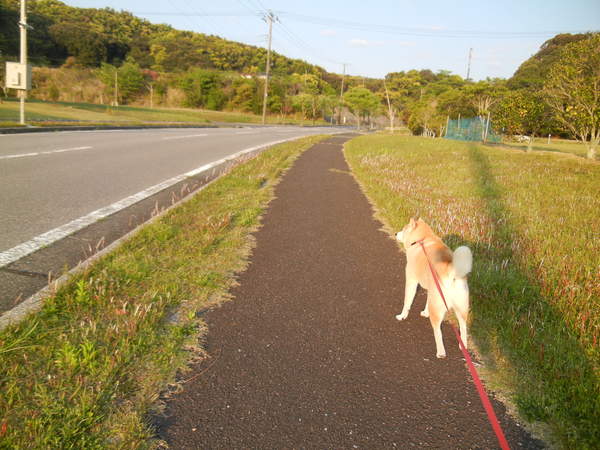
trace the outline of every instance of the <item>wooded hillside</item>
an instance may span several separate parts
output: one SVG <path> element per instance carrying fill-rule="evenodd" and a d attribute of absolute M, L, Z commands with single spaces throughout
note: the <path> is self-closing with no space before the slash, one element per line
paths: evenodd
<path fill-rule="evenodd" d="M 97 67 L 104 63 L 119 65 L 127 59 L 134 61 L 141 67 L 164 72 L 183 72 L 191 67 L 248 73 L 265 72 L 266 49 L 239 43 L 206 34 L 177 30 L 168 25 L 151 23 L 123 10 L 119 12 L 108 8 L 100 9 L 71 7 L 57 0 L 28 1 L 28 21 L 33 27 L 28 36 L 30 56 L 33 64 L 47 66 L 60 66 L 71 56 L 79 66 Z M 11 57 L 15 59 L 19 54 L 19 0 L 0 0 L 0 50 L 5 58 Z M 286 74 L 310 72 L 326 72 L 322 69 L 301 60 L 288 58 L 274 52 L 272 69 L 275 74 Z"/>

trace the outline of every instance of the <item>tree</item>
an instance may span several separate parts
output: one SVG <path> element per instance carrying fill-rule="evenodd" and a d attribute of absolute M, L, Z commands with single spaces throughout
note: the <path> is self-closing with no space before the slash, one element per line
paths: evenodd
<path fill-rule="evenodd" d="M 482 125 L 482 141 L 485 141 L 487 137 L 488 123 L 492 108 L 502 97 L 505 92 L 506 92 L 504 80 L 488 80 L 490 79 L 467 86 L 466 94 L 472 106 L 473 106 Z"/>
<path fill-rule="evenodd" d="M 548 78 L 544 86 L 545 99 L 554 113 L 555 118 L 569 130 L 575 138 L 586 145 L 588 158 L 594 159 L 596 155 L 596 149 L 600 140 L 600 33 L 594 33 L 587 39 L 572 43 L 565 46 L 562 51 L 559 59 L 550 69 Z"/>
<path fill-rule="evenodd" d="M 287 94 L 291 100 L 291 105 L 294 110 L 301 112 L 304 120 L 310 119 L 314 122 L 320 117 L 324 118 L 329 114 L 331 114 L 337 103 L 335 90 L 325 81 L 317 75 L 309 73 L 302 74 L 294 74 L 286 79 Z M 283 99 L 283 90 L 281 94 Z"/>
<path fill-rule="evenodd" d="M 319 97 L 321 90 L 321 81 L 316 75 L 310 74 L 306 74 L 302 76 L 303 84 L 302 90 L 303 94 L 301 95 L 306 96 L 304 101 L 308 106 L 308 112 L 313 123 L 313 125 L 320 112 Z"/>
<path fill-rule="evenodd" d="M 130 60 L 118 68 L 107 63 L 103 63 L 97 71 L 98 78 L 104 83 L 106 92 L 109 97 L 114 98 L 116 89 L 116 104 L 126 103 L 134 98 L 141 90 L 144 86 L 144 77 L 143 73 L 137 64 Z"/>
<path fill-rule="evenodd" d="M 366 88 L 358 87 L 352 88 L 344 94 L 344 100 L 349 109 L 357 116 L 357 128 L 360 130 L 361 118 L 367 118 L 377 111 L 380 106 L 380 100 L 375 94 Z"/>
<path fill-rule="evenodd" d="M 330 95 L 319 95 L 319 103 L 322 113 L 323 117 L 326 121 L 328 116 L 332 120 L 336 109 L 339 105 L 339 100 L 337 95 L 328 94 Z"/>
<path fill-rule="evenodd" d="M 225 97 L 222 88 L 222 79 L 220 73 L 202 69 L 194 69 L 183 75 L 179 81 L 179 87 L 183 90 L 186 95 L 186 106 L 193 107 L 202 107 L 213 110 L 220 110 L 225 101 Z"/>
<path fill-rule="evenodd" d="M 385 94 L 386 102 L 389 95 L 390 103 L 388 106 L 388 116 L 390 107 L 395 109 L 403 120 L 407 122 L 410 116 L 410 109 L 414 104 L 422 95 L 425 82 L 422 78 L 419 72 L 415 70 L 405 72 L 396 72 L 390 73 L 385 76 L 385 83 L 384 90 L 388 90 Z"/>
<path fill-rule="evenodd" d="M 122 101 L 126 103 L 135 97 L 141 90 L 144 86 L 145 83 L 144 76 L 138 64 L 130 60 L 123 64 L 118 70 L 119 93 Z"/>
<path fill-rule="evenodd" d="M 103 35 L 92 30 L 87 26 L 81 24 L 66 22 L 61 22 L 48 27 L 50 35 L 55 42 L 67 49 L 68 53 L 76 58 L 77 64 L 84 66 L 97 66 L 101 63 L 107 61 L 107 49 L 105 43 L 106 37 Z"/>
<path fill-rule="evenodd" d="M 385 95 L 387 106 L 387 111 L 388 117 L 390 121 L 390 129 L 391 133 L 394 133 L 394 121 L 396 114 L 396 110 L 392 104 L 390 99 L 389 90 L 388 90 L 385 78 L 384 79 L 384 83 Z"/>
<path fill-rule="evenodd" d="M 548 75 L 549 68 L 559 59 L 561 50 L 568 44 L 572 42 L 577 42 L 590 36 L 587 34 L 570 34 L 559 34 L 544 42 L 537 53 L 522 63 L 515 73 L 508 81 L 509 88 L 514 89 L 527 89 L 531 91 L 541 90 Z"/>
<path fill-rule="evenodd" d="M 292 97 L 292 105 L 296 111 L 300 110 L 302 114 L 303 120 L 310 118 L 310 116 L 312 109 L 311 109 L 313 102 L 312 96 L 308 94 L 302 93 Z"/>
<path fill-rule="evenodd" d="M 539 134 L 541 129 L 547 125 L 547 108 L 541 97 L 538 93 L 522 90 L 514 92 L 510 92 L 503 97 L 494 110 L 494 123 L 498 126 L 504 129 L 506 133 L 513 135 L 530 135 L 528 151 L 531 151 L 534 137 Z"/>
<path fill-rule="evenodd" d="M 253 78 L 248 79 L 238 78 L 233 81 L 232 88 L 232 93 L 230 101 L 230 108 L 246 112 L 251 111 L 258 110 L 258 86 L 256 80 Z"/>
<path fill-rule="evenodd" d="M 446 123 L 446 117 L 439 109 L 437 99 L 434 97 L 430 97 L 416 102 L 411 109 L 411 113 L 408 122 L 408 127 L 414 135 L 421 135 L 429 137 L 442 136 Z"/>

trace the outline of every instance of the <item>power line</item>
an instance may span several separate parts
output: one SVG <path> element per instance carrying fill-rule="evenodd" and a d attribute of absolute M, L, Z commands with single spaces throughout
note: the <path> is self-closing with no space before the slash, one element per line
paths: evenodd
<path fill-rule="evenodd" d="M 266 12 L 269 11 L 262 2 L 261 0 L 248 0 L 251 1 L 256 1 L 256 5 L 257 3 L 261 9 Z"/>
<path fill-rule="evenodd" d="M 522 31 L 511 31 L 507 32 L 483 30 L 452 30 L 420 28 L 402 27 L 387 25 L 370 24 L 306 15 L 283 11 L 276 11 L 278 15 L 300 22 L 326 26 L 334 26 L 345 29 L 412 36 L 435 37 L 445 37 L 466 38 L 470 37 L 489 38 L 515 38 L 536 37 L 553 36 L 557 34 L 568 32 L 575 33 L 583 33 L 588 31 Z"/>
<path fill-rule="evenodd" d="M 176 17 L 181 16 L 208 17 L 241 17 L 256 16 L 256 13 L 248 13 L 240 11 L 228 11 L 196 12 L 183 12 L 161 11 L 135 11 L 131 13 L 133 14 L 141 16 L 172 16 Z"/>
<path fill-rule="evenodd" d="M 280 21 L 278 24 L 281 29 L 289 38 L 291 43 L 296 46 L 302 50 L 307 51 L 318 57 L 318 58 L 334 64 L 342 64 L 324 55 L 321 51 L 317 50 L 301 38 L 290 29 L 287 25 Z"/>
<path fill-rule="evenodd" d="M 180 11 L 182 14 L 190 24 L 192 28 L 193 29 L 198 27 L 198 24 L 193 22 L 190 18 L 192 15 L 180 8 L 175 4 L 173 0 L 168 0 L 172 7 L 176 10 Z M 215 30 L 210 29 L 211 33 L 215 33 Z M 172 15 L 178 15 L 174 13 L 173 13 Z"/>
<path fill-rule="evenodd" d="M 185 3 L 192 12 L 195 12 L 195 8 L 193 4 L 190 3 L 189 0 L 184 0 Z M 214 32 L 217 28 L 218 30 L 218 26 L 216 29 L 213 28 L 214 24 L 211 19 L 206 19 L 208 20 L 204 20 L 209 24 L 209 26 Z M 202 8 L 198 7 L 198 10 L 202 13 L 204 13 L 204 10 Z M 202 16 L 206 18 L 209 16 Z M 216 34 L 219 32 L 215 33 Z"/>
<path fill-rule="evenodd" d="M 234 17 L 253 16 L 257 16 L 257 13 L 254 12 L 248 13 L 240 11 L 207 12 L 178 12 L 156 11 L 135 11 L 131 14 L 139 15 L 143 15 L 150 16 L 154 15 L 159 16 L 185 16 L 208 17 Z"/>
<path fill-rule="evenodd" d="M 332 27 L 356 31 L 367 31 L 379 33 L 417 37 L 460 38 L 508 39 L 551 37 L 563 33 L 572 33 L 577 34 L 590 32 L 594 30 L 550 30 L 528 31 L 501 31 L 479 30 L 461 30 L 426 28 L 403 27 L 388 25 L 356 22 L 330 18 L 300 14 L 287 11 L 273 10 L 280 16 L 294 21 L 316 25 Z M 231 16 L 255 16 L 259 17 L 267 11 L 262 2 L 250 3 L 256 10 L 254 10 L 240 0 L 237 1 L 249 12 L 233 11 L 219 11 L 198 13 L 152 11 L 144 12 L 135 10 L 132 14 L 141 15 L 174 16 L 224 17 Z"/>
<path fill-rule="evenodd" d="M 317 50 L 302 39 L 296 34 L 285 24 L 279 18 L 275 23 L 277 29 L 283 33 L 282 37 L 289 43 L 303 51 L 307 51 L 312 54 L 317 56 L 320 59 L 335 64 L 340 64 L 340 63 L 323 55 L 323 53 Z M 272 13 L 261 0 L 236 0 L 242 6 L 251 13 L 255 11 L 247 5 L 250 5 L 258 10 L 258 14 L 263 15 Z"/>
<path fill-rule="evenodd" d="M 284 23 L 283 23 L 280 18 L 277 22 L 278 27 L 286 36 L 286 40 L 301 50 L 309 52 L 321 59 L 329 62 L 335 64 L 341 64 L 323 55 L 321 51 L 317 50 L 313 47 L 307 43 L 295 33 Z M 247 0 L 250 2 L 256 2 L 262 10 L 266 10 L 264 3 L 260 0 Z"/>
<path fill-rule="evenodd" d="M 244 8 L 248 11 L 249 11 L 251 15 L 256 15 L 261 16 L 261 13 L 256 11 L 249 7 L 246 3 L 241 0 L 237 0 L 237 4 L 238 3 Z"/>

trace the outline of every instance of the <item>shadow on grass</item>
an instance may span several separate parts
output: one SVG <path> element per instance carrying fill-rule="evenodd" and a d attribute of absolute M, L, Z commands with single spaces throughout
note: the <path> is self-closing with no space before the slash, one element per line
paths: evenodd
<path fill-rule="evenodd" d="M 600 438 L 600 383 L 592 365 L 573 333 L 569 331 L 559 311 L 553 307 L 551 299 L 543 297 L 535 275 L 524 268 L 527 255 L 520 254 L 516 245 L 518 233 L 503 202 L 502 189 L 495 180 L 485 149 L 473 144 L 468 152 L 478 195 L 484 201 L 485 209 L 493 230 L 491 245 L 467 242 L 456 236 L 444 237 L 453 249 L 458 245 L 468 245 L 474 252 L 474 270 L 469 280 L 472 296 L 472 331 L 481 350 L 488 355 L 500 356 L 510 367 L 517 405 L 527 420 L 548 422 L 567 448 L 597 448 Z"/>

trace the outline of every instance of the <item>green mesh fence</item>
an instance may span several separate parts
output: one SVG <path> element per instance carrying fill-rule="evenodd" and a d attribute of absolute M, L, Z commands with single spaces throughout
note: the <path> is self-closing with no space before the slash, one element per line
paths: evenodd
<path fill-rule="evenodd" d="M 501 142 L 501 135 L 497 134 L 493 127 L 493 122 L 488 123 L 487 118 L 473 117 L 475 118 L 462 118 L 448 121 L 447 131 L 444 137 L 450 139 L 469 141 L 481 141 L 498 143 Z"/>

